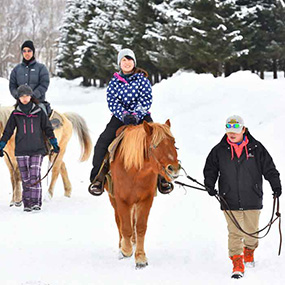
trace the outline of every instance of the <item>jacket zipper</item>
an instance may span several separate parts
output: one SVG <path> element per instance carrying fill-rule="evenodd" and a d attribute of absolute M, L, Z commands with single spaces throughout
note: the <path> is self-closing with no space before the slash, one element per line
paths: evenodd
<path fill-rule="evenodd" d="M 24 125 L 24 134 L 26 134 L 26 121 L 27 120 L 23 119 Z"/>
<path fill-rule="evenodd" d="M 33 133 L 33 118 L 31 118 L 31 133 Z"/>

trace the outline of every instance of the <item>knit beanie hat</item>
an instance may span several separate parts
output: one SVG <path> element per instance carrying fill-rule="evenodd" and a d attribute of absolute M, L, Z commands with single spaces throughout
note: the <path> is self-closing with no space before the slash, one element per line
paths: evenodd
<path fill-rule="evenodd" d="M 21 50 L 23 50 L 23 48 L 27 47 L 31 49 L 33 52 L 34 54 L 35 52 L 35 50 L 33 42 L 30 40 L 28 40 L 24 42 L 21 47 Z"/>
<path fill-rule="evenodd" d="M 244 126 L 244 121 L 241 117 L 237 115 L 234 115 L 227 118 L 226 123 L 226 133 L 230 132 L 235 133 L 241 133 Z"/>
<path fill-rule="evenodd" d="M 33 91 L 30 86 L 26 85 L 20 85 L 17 89 L 18 98 L 20 98 L 20 97 L 25 95 L 32 96 L 33 96 Z"/>
<path fill-rule="evenodd" d="M 131 49 L 125 48 L 126 49 L 122 49 L 118 54 L 117 61 L 118 66 L 120 66 L 120 64 L 121 60 L 125 57 L 129 57 L 129 58 L 133 59 L 135 67 L 136 65 L 136 58 L 134 53 Z"/>

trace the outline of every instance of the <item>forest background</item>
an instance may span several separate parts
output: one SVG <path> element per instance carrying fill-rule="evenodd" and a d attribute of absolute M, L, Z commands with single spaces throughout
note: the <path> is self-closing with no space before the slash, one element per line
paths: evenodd
<path fill-rule="evenodd" d="M 146 69 L 153 84 L 170 76 L 178 70 L 192 70 L 198 73 L 212 73 L 215 77 L 228 76 L 233 72 L 240 70 L 250 70 L 264 79 L 264 71 L 272 71 L 272 77 L 277 78 L 277 71 L 285 71 L 285 7 L 284 0 L 137 0 L 1 0 L 0 19 L 0 77 L 8 78 L 11 70 L 21 59 L 20 47 L 24 40 L 29 39 L 33 40 L 36 48 L 35 58 L 47 66 L 52 76 L 58 76 L 68 79 L 82 78 L 82 86 L 106 86 L 116 68 L 116 54 L 123 47 L 128 47 L 134 50 L 138 60 L 138 65 Z"/>

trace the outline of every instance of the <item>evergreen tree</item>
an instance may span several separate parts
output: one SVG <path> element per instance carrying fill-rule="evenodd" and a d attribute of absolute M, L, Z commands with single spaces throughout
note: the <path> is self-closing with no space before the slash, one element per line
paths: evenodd
<path fill-rule="evenodd" d="M 249 51 L 247 56 L 244 56 L 243 59 L 246 64 L 245 69 L 250 68 L 253 72 L 256 71 L 260 72 L 260 77 L 264 79 L 264 72 L 268 66 L 271 60 L 270 55 L 274 49 L 276 50 L 275 42 L 274 38 L 276 37 L 275 32 L 277 28 L 274 16 L 274 11 L 277 7 L 277 0 L 259 0 L 255 1 L 243 0 L 238 0 L 237 5 L 241 6 L 246 12 L 243 17 L 243 31 L 244 43 L 247 47 Z"/>
<path fill-rule="evenodd" d="M 81 37 L 79 32 L 80 26 L 81 14 L 80 12 L 85 0 L 67 0 L 66 5 L 63 24 L 60 30 L 60 36 L 58 46 L 58 55 L 56 59 L 57 65 L 56 73 L 61 77 L 64 77 L 68 79 L 73 79 L 77 77 L 81 76 L 80 70 L 76 67 L 76 63 L 77 57 L 75 53 L 77 49 L 77 45 L 80 44 Z"/>
<path fill-rule="evenodd" d="M 239 32 L 236 28 L 238 24 L 238 19 L 235 8 L 234 1 L 197 0 L 192 4 L 192 16 L 197 20 L 193 22 L 193 27 L 192 56 L 193 60 L 192 62 L 194 70 L 199 73 L 204 72 L 209 72 L 216 76 L 220 76 L 224 71 L 226 62 L 229 62 L 237 56 L 237 46 L 236 42 L 241 40 Z"/>

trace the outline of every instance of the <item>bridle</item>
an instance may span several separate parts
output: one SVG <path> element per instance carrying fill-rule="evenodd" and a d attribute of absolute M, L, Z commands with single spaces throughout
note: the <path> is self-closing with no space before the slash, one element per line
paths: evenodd
<path fill-rule="evenodd" d="M 159 144 L 158 145 L 152 144 L 150 144 L 148 151 L 148 157 L 152 156 L 156 162 L 166 175 L 172 179 L 170 180 L 174 180 L 177 177 L 175 177 L 169 173 L 166 169 L 166 167 L 162 165 L 162 164 L 158 159 L 154 153 L 153 150 L 157 148 Z M 181 165 L 179 163 L 179 170 L 181 169 Z"/>

